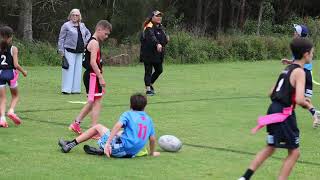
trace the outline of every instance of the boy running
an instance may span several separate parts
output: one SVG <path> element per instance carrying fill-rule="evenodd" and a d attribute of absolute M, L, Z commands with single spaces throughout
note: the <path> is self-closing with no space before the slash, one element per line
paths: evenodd
<path fill-rule="evenodd" d="M 85 53 L 84 57 L 83 66 L 86 70 L 83 75 L 83 79 L 87 95 L 88 93 L 88 101 L 74 121 L 68 128 L 78 134 L 81 134 L 80 122 L 86 117 L 90 111 L 92 120 L 91 125 L 92 127 L 97 124 L 101 108 L 101 103 L 102 97 L 104 93 L 105 83 L 102 73 L 101 54 L 100 44 L 107 39 L 112 29 L 112 25 L 106 20 L 100 20 L 97 24 L 95 29 L 95 33 L 93 35 L 89 40 L 87 45 L 85 49 Z"/>
<path fill-rule="evenodd" d="M 0 47 L 0 104 L 0 127 L 8 128 L 8 124 L 5 116 L 6 106 L 6 84 L 8 84 L 10 91 L 12 97 L 9 110 L 6 115 L 17 125 L 21 124 L 21 119 L 13 112 L 17 104 L 19 99 L 18 92 L 18 84 L 17 80 L 18 80 L 19 70 L 26 78 L 27 72 L 19 65 L 18 60 L 18 48 L 12 45 L 13 31 L 9 26 L 5 26 L 0 29 L 0 40 L 1 38 Z"/>
<path fill-rule="evenodd" d="M 133 94 L 130 99 L 130 106 L 131 110 L 123 113 L 120 117 L 119 121 L 116 123 L 111 131 L 104 126 L 100 124 L 98 124 L 92 127 L 72 141 L 59 140 L 58 144 L 61 148 L 61 152 L 67 153 L 74 147 L 80 143 L 88 140 L 97 134 L 101 136 L 97 143 L 100 149 L 93 148 L 85 144 L 84 149 L 88 154 L 93 154 L 102 155 L 103 153 L 108 157 L 115 157 L 119 158 L 124 157 L 135 157 L 139 151 L 143 149 L 148 139 L 150 144 L 150 156 L 158 156 L 161 154 L 159 152 L 155 152 L 155 132 L 152 119 L 147 114 L 144 110 L 147 103 L 147 99 L 144 95 L 140 94 Z M 123 131 L 120 135 L 119 131 L 123 128 Z"/>
<path fill-rule="evenodd" d="M 292 41 L 290 45 L 291 50 L 295 58 L 295 61 L 284 69 L 280 75 L 276 84 L 270 96 L 272 101 L 267 113 L 268 115 L 259 119 L 270 122 L 264 124 L 267 126 L 268 137 L 267 135 L 267 145 L 263 150 L 258 153 L 243 176 L 238 180 L 249 180 L 255 171 L 261 166 L 263 162 L 275 152 L 276 148 L 283 148 L 288 150 L 288 155 L 284 161 L 278 177 L 279 180 L 287 180 L 294 166 L 300 155 L 299 145 L 300 137 L 294 110 L 296 103 L 304 108 L 311 109 L 312 105 L 304 98 L 305 86 L 305 74 L 303 67 L 306 63 L 310 63 L 313 57 L 313 46 L 311 42 L 306 39 L 298 38 Z M 269 121 L 274 121 L 273 123 Z"/>
<path fill-rule="evenodd" d="M 312 68 L 312 62 L 311 62 L 304 65 L 304 69 L 306 76 L 305 92 L 305 96 L 307 99 L 311 104 L 311 100 L 313 93 L 313 87 Z M 307 27 L 303 25 L 300 25 L 294 24 L 294 32 L 293 39 L 298 38 L 307 38 L 309 31 Z M 313 118 L 313 127 L 316 128 L 319 126 L 320 126 L 320 112 L 318 111 L 314 108 L 313 108 L 309 110 Z M 282 58 L 282 63 L 287 65 L 293 63 L 293 60 L 283 59 Z"/>

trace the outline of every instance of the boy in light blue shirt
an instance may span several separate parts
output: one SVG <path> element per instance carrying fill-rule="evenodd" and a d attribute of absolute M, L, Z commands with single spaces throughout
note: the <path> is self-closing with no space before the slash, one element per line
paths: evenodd
<path fill-rule="evenodd" d="M 116 123 L 111 131 L 103 125 L 99 124 L 92 127 L 72 141 L 65 141 L 61 139 L 58 144 L 61 148 L 61 152 L 67 153 L 74 147 L 80 143 L 86 141 L 90 139 L 97 134 L 101 136 L 97 143 L 100 149 L 93 148 L 87 145 L 84 146 L 84 150 L 89 154 L 101 155 L 104 154 L 108 157 L 118 157 L 116 158 L 130 157 L 128 158 L 134 157 L 143 149 L 149 139 L 150 153 L 151 156 L 158 156 L 161 154 L 159 152 L 155 152 L 155 141 L 156 143 L 155 132 L 153 122 L 151 118 L 144 110 L 147 103 L 147 98 L 143 95 L 138 93 L 131 96 L 130 101 L 130 106 L 131 110 L 124 112 L 120 117 L 118 122 Z M 119 133 L 122 127 L 124 132 Z"/>

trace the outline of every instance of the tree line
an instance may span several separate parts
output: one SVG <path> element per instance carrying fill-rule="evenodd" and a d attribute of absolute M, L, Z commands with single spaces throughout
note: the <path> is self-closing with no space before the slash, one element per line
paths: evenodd
<path fill-rule="evenodd" d="M 93 30 L 95 23 L 100 19 L 108 19 L 113 25 L 114 29 L 112 35 L 116 40 L 126 41 L 128 37 L 136 35 L 141 29 L 142 24 L 145 18 L 152 10 L 157 9 L 165 13 L 163 22 L 167 28 L 174 29 L 178 27 L 200 35 L 215 35 L 221 33 L 241 32 L 245 30 L 246 25 L 249 21 L 254 23 L 256 27 L 254 34 L 260 34 L 262 24 L 266 21 L 274 25 L 281 25 L 286 23 L 289 19 L 294 17 L 301 18 L 307 17 L 316 18 L 320 15 L 320 0 L 217 0 L 9 0 L 0 0 L 0 25 L 8 25 L 12 27 L 16 30 L 17 36 L 27 41 L 37 40 L 55 42 L 57 38 L 61 25 L 66 21 L 69 11 L 74 8 L 79 8 L 83 16 L 83 20 L 90 30 Z"/>

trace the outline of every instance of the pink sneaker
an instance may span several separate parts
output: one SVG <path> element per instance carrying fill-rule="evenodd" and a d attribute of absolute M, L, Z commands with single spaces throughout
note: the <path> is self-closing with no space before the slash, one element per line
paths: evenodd
<path fill-rule="evenodd" d="M 80 135 L 82 132 L 81 133 L 81 128 L 79 124 L 74 122 L 71 124 L 70 123 L 69 130 L 73 131 L 78 134 Z"/>
<path fill-rule="evenodd" d="M 8 123 L 6 121 L 0 120 L 0 127 L 7 128 L 8 128 Z"/>
<path fill-rule="evenodd" d="M 7 113 L 7 115 L 16 125 L 20 125 L 21 123 L 21 119 L 14 113 Z"/>

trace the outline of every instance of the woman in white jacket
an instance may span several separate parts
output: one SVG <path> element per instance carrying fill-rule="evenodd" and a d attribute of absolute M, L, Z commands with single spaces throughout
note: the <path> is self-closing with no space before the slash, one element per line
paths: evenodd
<path fill-rule="evenodd" d="M 58 41 L 58 48 L 59 54 L 67 60 L 69 65 L 69 69 L 62 69 L 62 93 L 65 94 L 72 94 L 70 93 L 76 94 L 81 92 L 81 83 L 82 67 L 82 63 L 83 53 L 86 45 L 91 36 L 91 33 L 81 21 L 82 19 L 81 14 L 79 9 L 72 9 L 68 17 L 69 21 L 65 22 L 61 28 Z"/>

